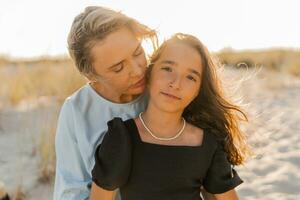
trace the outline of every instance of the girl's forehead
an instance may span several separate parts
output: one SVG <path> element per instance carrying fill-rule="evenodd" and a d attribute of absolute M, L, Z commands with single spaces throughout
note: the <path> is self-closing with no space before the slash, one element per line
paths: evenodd
<path fill-rule="evenodd" d="M 182 42 L 176 42 L 178 43 L 173 43 L 167 44 L 163 50 L 162 50 L 159 60 L 158 58 L 158 62 L 163 62 L 167 61 L 169 63 L 174 63 L 188 65 L 192 65 L 197 66 L 201 65 L 201 57 L 199 52 L 193 47 L 189 45 Z"/>
<path fill-rule="evenodd" d="M 179 42 L 175 42 L 171 43 L 167 43 L 163 50 L 162 49 L 161 57 L 164 56 L 185 56 L 185 55 L 187 56 L 190 52 L 194 51 L 195 52 L 196 50 L 194 48 L 187 44 Z"/>

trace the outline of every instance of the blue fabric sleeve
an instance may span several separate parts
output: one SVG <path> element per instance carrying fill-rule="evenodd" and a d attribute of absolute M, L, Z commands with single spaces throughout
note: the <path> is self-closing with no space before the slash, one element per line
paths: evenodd
<path fill-rule="evenodd" d="M 60 112 L 57 128 L 55 140 L 56 160 L 56 173 L 54 191 L 53 200 L 79 200 L 88 199 L 90 191 L 87 185 L 92 181 L 87 179 L 88 175 L 85 168 L 74 132 L 74 124 L 72 108 L 72 104 L 67 99 L 64 103 Z"/>

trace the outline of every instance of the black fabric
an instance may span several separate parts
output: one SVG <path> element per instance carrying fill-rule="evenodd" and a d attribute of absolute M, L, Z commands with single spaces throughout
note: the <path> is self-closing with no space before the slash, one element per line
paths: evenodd
<path fill-rule="evenodd" d="M 201 200 L 200 193 L 201 186 L 211 193 L 223 193 L 233 188 L 242 183 L 242 181 L 227 160 L 226 155 L 221 144 L 208 130 L 204 129 L 203 141 L 201 146 L 171 146 L 142 142 L 135 123 L 133 119 L 123 122 L 120 118 L 116 118 L 108 122 L 108 130 L 101 144 L 97 149 L 95 155 L 95 165 L 92 171 L 93 181 L 99 186 L 108 190 L 120 189 L 122 200 Z"/>
<path fill-rule="evenodd" d="M 93 181 L 99 186 L 108 190 L 113 190 L 117 188 L 126 183 L 130 172 L 131 167 L 132 153 L 132 142 L 129 134 L 127 129 L 124 124 L 120 118 L 116 118 L 113 120 L 108 122 L 108 130 L 101 144 L 97 147 L 95 155 L 95 161 L 96 163 L 92 171 Z"/>
<path fill-rule="evenodd" d="M 217 148 L 214 154 L 211 164 L 205 177 L 203 183 L 204 188 L 209 192 L 215 194 L 223 193 L 230 190 L 234 188 L 238 185 L 242 183 L 242 181 L 235 170 L 232 167 L 227 158 L 227 156 L 221 144 L 218 144 Z"/>

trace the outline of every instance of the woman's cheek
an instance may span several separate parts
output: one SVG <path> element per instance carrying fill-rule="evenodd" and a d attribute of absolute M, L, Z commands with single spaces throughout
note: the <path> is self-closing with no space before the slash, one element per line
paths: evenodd
<path fill-rule="evenodd" d="M 137 58 L 138 59 L 138 63 L 140 66 L 145 68 L 146 70 L 147 65 L 147 61 L 144 53 Z"/>

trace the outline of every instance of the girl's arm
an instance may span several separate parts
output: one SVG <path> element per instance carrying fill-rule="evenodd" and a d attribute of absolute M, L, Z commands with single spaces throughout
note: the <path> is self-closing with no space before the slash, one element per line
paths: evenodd
<path fill-rule="evenodd" d="M 236 192 L 235 189 L 231 189 L 233 190 L 230 190 L 224 193 L 219 194 L 215 194 L 216 200 L 238 200 L 238 197 Z"/>
<path fill-rule="evenodd" d="M 201 188 L 201 193 L 204 199 L 205 200 L 217 200 L 214 194 L 212 194 L 208 192 L 202 187 Z"/>
<path fill-rule="evenodd" d="M 238 197 L 236 192 L 235 189 L 230 190 L 224 193 L 218 194 L 213 194 L 208 192 L 203 188 L 201 188 L 201 192 L 204 199 L 205 200 L 238 200 Z"/>
<path fill-rule="evenodd" d="M 93 182 L 92 185 L 90 196 L 90 200 L 114 200 L 115 196 L 115 191 L 112 191 L 106 190 L 98 186 Z"/>

